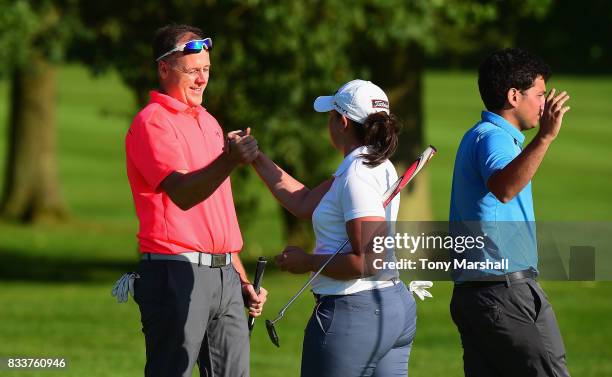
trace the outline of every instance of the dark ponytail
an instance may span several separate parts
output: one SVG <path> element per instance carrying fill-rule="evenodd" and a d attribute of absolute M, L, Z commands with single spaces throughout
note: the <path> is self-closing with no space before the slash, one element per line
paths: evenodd
<path fill-rule="evenodd" d="M 369 115 L 365 120 L 364 124 L 354 123 L 354 127 L 357 138 L 360 142 L 369 147 L 369 153 L 361 155 L 368 161 L 364 163 L 370 167 L 375 167 L 379 165 L 394 154 L 397 148 L 400 125 L 398 120 L 393 114 L 389 115 L 385 112 L 377 112 Z"/>

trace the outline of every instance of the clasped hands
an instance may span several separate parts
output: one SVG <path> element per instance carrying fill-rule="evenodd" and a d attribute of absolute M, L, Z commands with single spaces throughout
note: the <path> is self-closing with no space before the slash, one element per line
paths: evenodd
<path fill-rule="evenodd" d="M 228 154 L 229 158 L 237 164 L 250 164 L 257 158 L 259 151 L 257 140 L 251 135 L 251 130 L 249 126 L 245 131 L 241 130 L 228 132 L 225 147 L 225 152 Z"/>

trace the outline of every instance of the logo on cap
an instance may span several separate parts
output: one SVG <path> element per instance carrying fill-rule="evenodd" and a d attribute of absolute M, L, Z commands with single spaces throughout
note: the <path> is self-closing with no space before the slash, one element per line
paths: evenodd
<path fill-rule="evenodd" d="M 388 110 L 389 109 L 389 105 L 388 101 L 379 99 L 372 99 L 372 108 L 380 108 Z"/>
<path fill-rule="evenodd" d="M 349 111 L 341 106 L 337 101 L 334 101 L 333 104 L 336 108 L 337 109 L 341 111 L 342 113 L 347 114 L 348 114 Z"/>

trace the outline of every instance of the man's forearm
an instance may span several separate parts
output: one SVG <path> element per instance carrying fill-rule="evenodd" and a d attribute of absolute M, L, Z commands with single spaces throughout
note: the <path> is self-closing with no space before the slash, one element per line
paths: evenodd
<path fill-rule="evenodd" d="M 249 280 L 244 267 L 242 263 L 238 253 L 233 253 L 232 256 L 232 263 L 237 272 L 239 273 L 240 277 L 240 281 L 243 283 L 249 283 Z"/>
<path fill-rule="evenodd" d="M 543 159 L 550 145 L 552 140 L 548 140 L 537 135 L 525 148 L 518 156 L 505 167 L 491 176 L 486 184 L 488 188 L 501 202 L 506 203 L 514 198 L 529 182 L 533 178 Z"/>
<path fill-rule="evenodd" d="M 187 210 L 206 199 L 227 179 L 233 169 L 237 166 L 237 162 L 230 159 L 227 154 L 223 153 L 209 165 L 198 170 L 189 173 L 177 172 L 172 173 L 161 183 L 161 187 L 170 197 L 173 202 L 183 210 Z"/>

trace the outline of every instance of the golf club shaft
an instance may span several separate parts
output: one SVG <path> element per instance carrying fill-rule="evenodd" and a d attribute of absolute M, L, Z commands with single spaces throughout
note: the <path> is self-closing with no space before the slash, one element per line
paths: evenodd
<path fill-rule="evenodd" d="M 271 322 L 274 323 L 284 316 L 284 313 L 289 306 L 293 303 L 322 271 L 341 250 L 348 244 L 349 240 L 347 238 L 341 245 L 322 265 L 318 270 L 311 275 L 311 276 L 302 287 L 279 312 L 279 315 Z"/>

